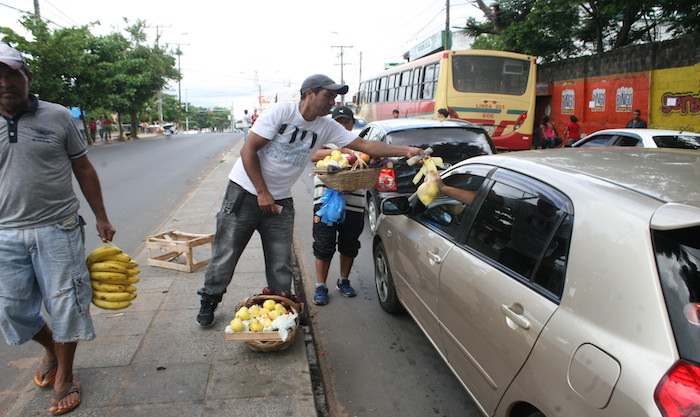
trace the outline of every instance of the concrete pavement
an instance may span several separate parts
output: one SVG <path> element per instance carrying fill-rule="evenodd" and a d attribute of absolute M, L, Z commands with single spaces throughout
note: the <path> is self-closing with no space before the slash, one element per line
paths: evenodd
<path fill-rule="evenodd" d="M 259 237 L 256 233 L 242 256 L 228 291 L 218 309 L 214 326 L 204 329 L 197 325 L 195 318 L 200 305 L 196 290 L 201 287 L 206 267 L 190 273 L 146 265 L 148 253 L 131 254 L 140 264 L 140 282 L 136 284 L 138 297 L 128 309 L 117 311 L 102 310 L 93 306 L 91 310 L 98 338 L 78 345 L 75 362 L 75 378 L 82 386 L 82 403 L 70 416 L 248 416 L 252 415 L 306 417 L 317 416 L 309 359 L 315 360 L 314 350 L 306 345 L 311 339 L 308 327 L 302 326 L 296 333 L 295 343 L 287 350 L 276 352 L 254 352 L 245 343 L 224 341 L 224 328 L 233 317 L 235 305 L 241 300 L 260 291 L 265 285 L 263 253 Z M 161 232 L 176 230 L 192 233 L 214 233 L 215 216 L 219 209 L 230 170 L 238 157 L 241 141 L 225 156 L 166 224 Z M 48 415 L 51 388 L 41 389 L 28 379 L 25 389 L 5 416 L 11 417 Z M 210 246 L 204 245 L 195 249 L 195 257 L 201 260 L 209 256 Z M 294 290 L 302 289 L 297 273 Z"/>

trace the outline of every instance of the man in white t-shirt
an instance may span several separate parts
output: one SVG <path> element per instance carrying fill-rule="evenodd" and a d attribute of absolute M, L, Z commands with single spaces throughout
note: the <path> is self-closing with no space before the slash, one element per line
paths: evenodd
<path fill-rule="evenodd" d="M 244 135 L 244 140 L 246 140 L 248 135 L 249 130 L 251 126 L 252 122 L 251 118 L 248 113 L 248 109 L 244 110 L 244 115 L 242 119 L 241 120 L 241 127 L 243 131 Z"/>
<path fill-rule="evenodd" d="M 217 220 L 212 257 L 205 275 L 204 287 L 197 291 L 201 298 L 201 308 L 196 320 L 204 327 L 214 323 L 214 313 L 232 278 L 237 263 L 255 230 L 261 235 L 265 264 L 267 285 L 277 293 L 291 290 L 292 272 L 290 262 L 294 215 L 291 189 L 309 162 L 313 154 L 324 144 L 334 144 L 340 148 L 345 147 L 376 156 L 405 156 L 409 158 L 424 153 L 421 148 L 389 145 L 378 141 L 365 141 L 328 117 L 337 95 L 348 93 L 348 86 L 339 84 L 321 73 L 309 77 L 301 85 L 301 102 L 279 103 L 269 109 L 254 123 L 240 153 L 240 157 L 229 174 L 229 182 Z"/>

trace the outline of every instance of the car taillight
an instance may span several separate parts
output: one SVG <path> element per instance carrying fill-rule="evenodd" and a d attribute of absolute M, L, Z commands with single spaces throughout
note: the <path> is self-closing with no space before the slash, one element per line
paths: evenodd
<path fill-rule="evenodd" d="M 691 417 L 700 416 L 700 367 L 691 364 L 682 360 L 678 360 L 669 370 L 661 380 L 655 391 L 655 400 L 664 417 Z"/>
<path fill-rule="evenodd" d="M 384 168 L 380 171 L 377 182 L 376 188 L 381 191 L 393 191 L 397 190 L 395 173 L 393 169 Z"/>

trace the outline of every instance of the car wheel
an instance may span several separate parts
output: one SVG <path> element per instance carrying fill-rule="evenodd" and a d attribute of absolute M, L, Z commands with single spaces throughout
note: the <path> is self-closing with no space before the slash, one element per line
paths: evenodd
<path fill-rule="evenodd" d="M 386 252 L 383 245 L 380 241 L 375 248 L 374 253 L 375 282 L 378 298 L 380 305 L 386 312 L 394 314 L 402 312 L 404 310 L 398 299 Z"/>
<path fill-rule="evenodd" d="M 534 409 L 533 410 L 528 412 L 523 416 L 526 417 L 545 417 L 545 415 L 538 410 Z"/>
<path fill-rule="evenodd" d="M 374 198 L 371 196 L 369 196 L 367 202 L 367 210 L 368 224 L 370 231 L 373 235 L 376 233 L 378 216 L 379 214 L 378 208 Z"/>

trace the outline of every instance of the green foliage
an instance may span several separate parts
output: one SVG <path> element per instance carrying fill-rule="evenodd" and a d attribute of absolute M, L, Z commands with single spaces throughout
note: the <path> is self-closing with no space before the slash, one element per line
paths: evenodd
<path fill-rule="evenodd" d="M 34 75 L 32 90 L 45 100 L 59 103 L 69 107 L 78 107 L 97 116 L 107 110 L 119 113 L 129 113 L 133 123 L 144 106 L 170 81 L 181 76 L 175 67 L 175 58 L 163 48 L 143 44 L 146 37 L 143 31 L 146 22 L 139 20 L 125 30 L 129 37 L 116 33 L 105 36 L 93 36 L 87 26 L 51 30 L 46 23 L 32 14 L 27 14 L 20 23 L 34 36 L 32 40 L 25 39 L 8 27 L 0 27 L 1 40 L 9 43 L 25 53 Z"/>
<path fill-rule="evenodd" d="M 484 20 L 468 19 L 464 28 L 466 34 L 475 38 L 472 48 L 510 51 L 539 56 L 545 62 L 592 53 L 599 53 L 637 43 L 659 40 L 671 36 L 681 36 L 697 32 L 700 27 L 700 4 L 692 0 L 640 0 L 633 2 L 626 0 L 591 0 L 587 1 L 551 0 L 497 0 L 487 6 L 483 1 L 476 0 L 484 15 Z"/>

